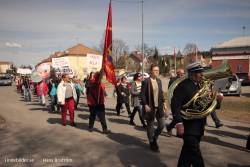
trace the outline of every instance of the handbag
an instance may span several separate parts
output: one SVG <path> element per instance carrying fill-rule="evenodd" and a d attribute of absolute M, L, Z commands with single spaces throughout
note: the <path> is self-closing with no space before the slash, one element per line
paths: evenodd
<path fill-rule="evenodd" d="M 150 112 L 146 112 L 146 109 L 144 104 L 142 107 L 142 118 L 145 120 L 150 120 L 151 110 Z M 150 96 L 150 83 L 148 80 L 148 87 L 147 85 L 148 89 L 148 94 L 149 106 L 151 106 L 150 103 L 151 103 Z"/>

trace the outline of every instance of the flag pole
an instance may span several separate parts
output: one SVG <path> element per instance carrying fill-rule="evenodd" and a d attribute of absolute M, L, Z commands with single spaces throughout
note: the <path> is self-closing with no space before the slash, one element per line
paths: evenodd
<path fill-rule="evenodd" d="M 111 27 L 110 26 L 109 28 L 110 24 L 110 21 L 113 22 L 110 20 L 110 16 L 112 19 L 111 6 L 111 1 L 113 0 L 110 0 L 109 6 L 108 17 L 107 25 L 106 29 L 105 40 L 104 44 L 103 57 L 102 67 L 100 73 L 100 77 L 98 83 L 99 87 L 98 88 L 98 95 L 97 104 L 99 104 L 100 100 L 100 94 L 101 88 L 100 84 L 101 86 L 101 81 L 103 77 L 104 69 L 104 64 L 106 60 L 107 56 L 105 56 L 107 53 L 107 36 L 108 32 L 110 29 L 111 28 L 111 29 L 112 30 L 112 23 L 111 22 Z M 112 38 L 111 40 L 111 45 L 112 43 Z M 111 32 L 113 31 L 110 32 L 113 33 Z"/>

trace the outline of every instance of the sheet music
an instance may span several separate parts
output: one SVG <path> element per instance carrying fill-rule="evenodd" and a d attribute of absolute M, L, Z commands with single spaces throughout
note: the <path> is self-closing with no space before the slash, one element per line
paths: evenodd
<path fill-rule="evenodd" d="M 217 92 L 223 90 L 227 89 L 226 88 L 226 86 L 228 82 L 228 78 L 224 78 L 216 80 L 215 81 L 214 86 L 212 90 L 213 92 Z"/>

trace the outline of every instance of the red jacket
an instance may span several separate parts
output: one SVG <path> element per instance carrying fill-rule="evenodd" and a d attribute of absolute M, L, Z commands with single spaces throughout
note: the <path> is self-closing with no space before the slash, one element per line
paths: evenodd
<path fill-rule="evenodd" d="M 98 74 L 97 73 L 93 79 L 90 79 L 90 83 L 88 97 L 88 105 L 97 105 L 97 101 L 99 89 L 100 88 L 99 104 L 104 104 L 104 95 L 105 87 L 103 83 L 102 82 L 98 83 L 97 82 L 99 81 L 99 77 L 100 75 Z"/>
<path fill-rule="evenodd" d="M 45 97 L 48 91 L 48 88 L 46 83 L 45 82 L 41 82 L 41 83 L 37 85 L 36 93 L 38 97 L 38 91 L 39 91 L 42 84 L 44 85 L 43 94 Z"/>

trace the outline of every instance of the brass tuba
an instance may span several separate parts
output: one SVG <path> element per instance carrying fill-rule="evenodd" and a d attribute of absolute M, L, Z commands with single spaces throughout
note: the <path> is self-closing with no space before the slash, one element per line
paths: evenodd
<path fill-rule="evenodd" d="M 203 80 L 201 84 L 201 88 L 193 97 L 190 101 L 182 106 L 181 114 L 184 119 L 200 119 L 204 118 L 210 114 L 216 107 L 217 103 L 217 99 L 218 92 L 212 92 L 212 89 L 214 85 L 214 80 L 215 80 L 228 77 L 229 79 L 229 85 L 231 84 L 230 81 L 232 81 L 232 72 L 231 67 L 227 60 L 223 60 L 222 64 L 219 66 L 215 68 L 208 70 L 203 73 Z M 188 76 L 186 76 L 176 80 L 170 87 L 168 91 L 167 96 L 169 104 L 171 104 L 171 99 L 173 95 L 174 90 L 178 85 L 179 83 L 188 78 Z"/>

